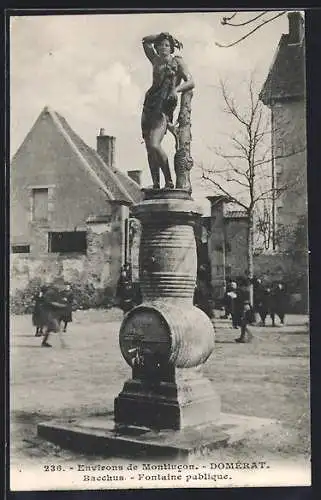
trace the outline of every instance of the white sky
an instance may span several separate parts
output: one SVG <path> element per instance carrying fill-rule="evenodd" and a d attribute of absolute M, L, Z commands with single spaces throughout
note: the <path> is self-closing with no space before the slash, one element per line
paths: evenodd
<path fill-rule="evenodd" d="M 225 13 L 206 13 L 124 14 L 27 16 L 11 18 L 10 63 L 11 125 L 11 155 L 15 153 L 45 105 L 61 113 L 75 131 L 91 146 L 96 147 L 96 136 L 101 126 L 108 134 L 116 136 L 116 166 L 122 170 L 140 169 L 144 171 L 143 181 L 145 185 L 151 184 L 144 146 L 141 142 L 140 117 L 144 94 L 151 84 L 151 65 L 143 53 L 141 39 L 145 35 L 168 31 L 184 43 L 182 54 L 196 83 L 192 105 L 192 152 L 195 162 L 201 161 L 206 165 L 214 161 L 210 148 L 222 144 L 222 133 L 229 132 L 230 123 L 222 112 L 222 98 L 215 87 L 220 77 L 227 78 L 232 92 L 238 102 L 242 102 L 242 83 L 254 69 L 258 90 L 266 77 L 281 35 L 288 32 L 288 16 L 283 16 L 258 31 L 247 40 L 232 48 L 218 48 L 214 42 L 228 42 L 240 37 L 245 32 L 245 28 L 221 27 L 220 20 Z M 210 194 L 210 190 L 201 190 L 196 178 L 194 182 L 194 198 L 202 202 L 203 195 Z M 168 134 L 163 143 L 172 160 L 172 139 Z M 255 13 L 241 13 L 240 17 L 247 17 Z"/>

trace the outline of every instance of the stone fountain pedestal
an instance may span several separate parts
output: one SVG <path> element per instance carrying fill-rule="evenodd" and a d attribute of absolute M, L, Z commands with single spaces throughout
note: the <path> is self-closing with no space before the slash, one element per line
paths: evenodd
<path fill-rule="evenodd" d="M 193 306 L 193 298 L 196 281 L 197 259 L 194 225 L 201 212 L 188 193 L 180 189 L 168 190 L 145 190 L 145 200 L 134 207 L 134 214 L 142 223 L 142 232 L 140 250 L 140 280 L 143 302 L 126 314 L 121 325 L 119 339 L 122 355 L 132 369 L 132 377 L 124 383 L 123 389 L 114 401 L 114 410 L 104 417 L 79 420 L 47 422 L 38 425 L 38 435 L 64 447 L 111 456 L 142 457 L 169 457 L 183 459 L 219 447 L 226 446 L 234 435 L 241 434 L 242 426 L 250 424 L 235 416 L 221 414 L 220 399 L 213 385 L 202 373 L 202 365 L 210 356 L 214 348 L 214 330 L 211 322 L 204 312 Z"/>
<path fill-rule="evenodd" d="M 151 190 L 145 191 L 145 200 L 134 208 L 134 215 L 142 222 L 142 232 L 140 250 L 140 282 L 143 299 L 143 303 L 129 312 L 124 318 L 120 331 L 120 348 L 126 362 L 133 367 L 133 377 L 126 382 L 122 391 L 115 400 L 115 424 L 144 426 L 153 429 L 165 429 L 180 430 L 193 426 L 207 424 L 218 419 L 220 415 L 220 399 L 210 381 L 202 375 L 201 366 L 208 358 L 214 349 L 214 330 L 211 322 L 204 312 L 193 305 L 193 300 L 197 270 L 197 260 L 196 245 L 193 226 L 201 213 L 196 204 L 185 191 L 176 189 L 167 191 Z"/>

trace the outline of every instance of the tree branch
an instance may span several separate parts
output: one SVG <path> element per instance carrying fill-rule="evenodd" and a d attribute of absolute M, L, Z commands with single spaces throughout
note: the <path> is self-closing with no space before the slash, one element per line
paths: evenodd
<path fill-rule="evenodd" d="M 248 160 L 249 152 L 247 148 L 234 136 L 231 136 L 231 140 L 240 148 L 236 148 L 242 150 L 246 156 L 247 161 Z"/>
<path fill-rule="evenodd" d="M 249 185 L 244 183 L 241 181 L 237 179 L 233 178 L 228 178 L 227 177 L 226 182 L 234 182 L 248 189 L 249 187 Z"/>
<path fill-rule="evenodd" d="M 221 80 L 220 79 L 220 84 L 221 90 L 224 100 L 225 103 L 227 107 L 227 112 L 231 114 L 240 122 L 247 127 L 248 125 L 245 119 L 239 113 L 235 106 L 233 98 L 228 95 L 227 92 L 226 87 L 223 81 Z"/>
<path fill-rule="evenodd" d="M 241 23 L 229 23 L 228 21 L 232 19 L 237 13 L 234 14 L 231 18 L 223 17 L 222 21 L 221 22 L 222 25 L 226 25 L 235 27 L 244 26 L 253 22 L 266 14 L 266 11 L 265 11 L 250 19 Z"/>
<path fill-rule="evenodd" d="M 210 182 L 216 187 L 225 195 L 228 197 L 237 204 L 246 210 L 248 210 L 248 207 L 242 202 L 234 196 L 230 194 L 227 190 L 222 187 L 222 185 L 210 177 L 207 177 L 204 172 L 202 175 L 202 179 L 203 179 Z"/>
<path fill-rule="evenodd" d="M 301 149 L 287 154 L 273 156 L 268 159 L 262 160 L 255 163 L 255 167 L 269 163 L 273 160 L 288 158 L 292 156 L 294 156 L 303 152 L 307 149 L 305 147 Z"/>
<path fill-rule="evenodd" d="M 273 194 L 273 198 L 276 199 L 278 197 L 289 188 L 289 185 L 285 185 L 282 187 L 274 188 L 270 188 L 266 191 L 260 193 L 257 197 L 253 199 L 253 203 L 255 204 L 260 200 L 264 200 L 273 199 L 266 196 L 271 195 Z"/>
<path fill-rule="evenodd" d="M 235 12 L 229 17 L 223 17 L 223 21 L 228 21 L 233 19 L 237 14 L 237 12 Z M 222 23 L 223 25 L 223 22 Z M 225 22 L 224 23 L 225 25 Z"/>
<path fill-rule="evenodd" d="M 229 44 L 221 44 L 215 41 L 215 45 L 221 48 L 229 48 L 234 46 L 243 41 L 252 35 L 252 34 L 265 25 L 271 22 L 281 16 L 285 14 L 286 14 L 287 11 L 282 11 L 284 12 L 279 13 L 273 17 L 267 20 L 260 24 L 252 30 L 237 40 Z"/>
<path fill-rule="evenodd" d="M 241 177 L 244 177 L 248 183 L 249 183 L 249 178 L 246 170 L 245 172 L 236 167 L 230 160 L 226 159 L 225 160 L 231 168 L 230 171 L 231 173 L 231 171 L 235 173 Z M 248 185 L 247 183 L 247 187 L 249 187 L 249 184 Z"/>

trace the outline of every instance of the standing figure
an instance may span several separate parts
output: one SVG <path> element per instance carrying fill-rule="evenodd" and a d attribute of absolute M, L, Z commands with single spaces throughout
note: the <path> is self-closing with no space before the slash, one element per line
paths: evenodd
<path fill-rule="evenodd" d="M 195 306 L 202 310 L 211 320 L 213 316 L 212 297 L 212 289 L 208 272 L 205 266 L 201 265 L 198 271 L 197 275 L 197 279 L 194 294 L 194 299 L 193 301 Z"/>
<path fill-rule="evenodd" d="M 275 326 L 275 314 L 279 317 L 282 327 L 284 325 L 285 315 L 287 303 L 287 297 L 285 287 L 283 283 L 278 282 L 273 286 L 272 291 L 271 306 L 271 310 L 272 326 Z"/>
<path fill-rule="evenodd" d="M 126 313 L 130 310 L 136 305 L 134 301 L 134 289 L 131 277 L 131 271 L 127 264 L 122 266 L 120 276 L 118 280 L 116 293 L 116 297 L 118 300 L 119 307 Z"/>
<path fill-rule="evenodd" d="M 258 312 L 260 316 L 261 319 L 260 326 L 266 326 L 265 322 L 268 315 L 269 313 L 271 316 L 271 303 L 272 297 L 271 288 L 268 286 L 262 286 L 262 288 L 260 292 L 260 297 L 258 303 Z"/>
<path fill-rule="evenodd" d="M 71 287 L 71 286 L 68 282 L 62 292 L 62 298 L 66 306 L 66 307 L 60 319 L 60 321 L 64 322 L 63 332 L 67 332 L 67 324 L 72 321 L 72 317 L 73 297 L 73 293 Z"/>
<path fill-rule="evenodd" d="M 249 329 L 248 325 L 252 323 L 253 319 L 253 310 L 250 301 L 250 295 L 249 288 L 245 282 L 239 285 L 237 293 L 236 304 L 236 309 L 238 310 L 239 324 L 241 328 L 241 333 L 240 337 L 234 340 L 238 343 L 250 343 L 253 336 Z"/>
<path fill-rule="evenodd" d="M 43 315 L 43 297 L 46 290 L 46 286 L 42 286 L 39 291 L 35 294 L 33 298 L 34 302 L 34 306 L 32 314 L 32 322 L 33 324 L 36 328 L 35 336 L 38 337 L 38 336 L 42 336 L 42 330 L 44 322 Z"/>
<path fill-rule="evenodd" d="M 142 41 L 145 54 L 153 66 L 153 81 L 152 85 L 145 95 L 141 121 L 142 135 L 145 142 L 150 170 L 154 189 L 160 189 L 160 170 L 162 170 L 165 181 L 165 187 L 170 189 L 174 188 L 170 170 L 168 158 L 165 152 L 161 147 L 161 143 L 168 129 L 174 135 L 176 146 L 178 141 L 176 128 L 173 122 L 173 116 L 178 100 L 178 93 L 186 92 L 194 88 L 194 82 L 181 56 L 173 55 L 175 48 L 181 49 L 182 44 L 168 33 L 161 33 L 157 35 L 151 35 L 144 37 Z"/>
<path fill-rule="evenodd" d="M 58 285 L 52 285 L 47 287 L 47 289 L 43 296 L 43 321 L 44 335 L 41 347 L 53 347 L 48 342 L 49 335 L 53 332 L 58 334 L 60 331 L 60 321 L 61 317 L 64 313 L 66 308 L 66 303 L 67 302 L 63 301 L 61 287 Z"/>

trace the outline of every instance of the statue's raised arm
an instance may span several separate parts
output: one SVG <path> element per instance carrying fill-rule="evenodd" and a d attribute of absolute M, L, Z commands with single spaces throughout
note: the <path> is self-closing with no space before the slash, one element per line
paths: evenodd
<path fill-rule="evenodd" d="M 142 43 L 145 54 L 148 59 L 153 63 L 154 59 L 157 57 L 157 53 L 154 47 L 154 43 L 158 36 L 159 35 L 147 35 L 149 36 L 145 36 L 142 40 Z"/>

